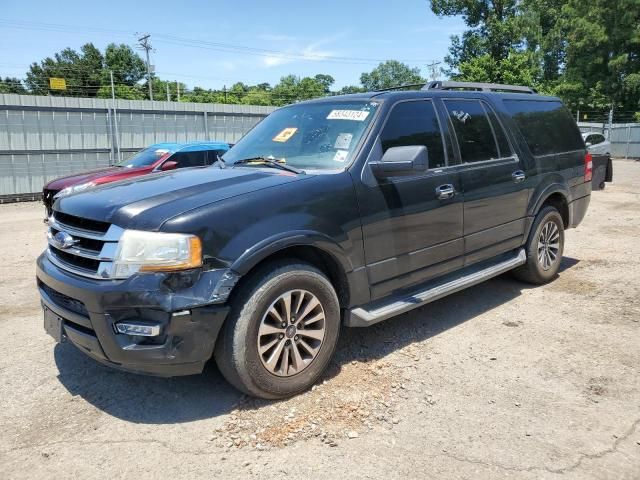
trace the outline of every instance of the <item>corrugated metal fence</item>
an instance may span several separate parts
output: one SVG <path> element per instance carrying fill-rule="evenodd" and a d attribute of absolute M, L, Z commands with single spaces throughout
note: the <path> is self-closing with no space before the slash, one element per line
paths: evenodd
<path fill-rule="evenodd" d="M 620 124 L 613 124 L 610 133 L 608 124 L 596 123 L 587 123 L 579 122 L 580 129 L 583 133 L 590 132 L 598 132 L 603 134 L 611 141 L 612 147 L 612 156 L 618 158 L 640 158 L 640 123 Z"/>
<path fill-rule="evenodd" d="M 150 144 L 169 141 L 215 140 L 234 143 L 265 116 L 272 112 L 275 108 L 260 106 L 138 101 L 36 96 L 0 94 L 0 198 L 13 197 L 40 192 L 45 183 L 55 178 L 77 172 L 106 166 Z"/>

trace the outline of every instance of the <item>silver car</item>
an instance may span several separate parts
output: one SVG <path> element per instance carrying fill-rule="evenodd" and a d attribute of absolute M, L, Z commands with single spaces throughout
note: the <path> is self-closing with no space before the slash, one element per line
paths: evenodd
<path fill-rule="evenodd" d="M 589 152 L 593 154 L 604 155 L 610 155 L 611 151 L 611 145 L 610 141 L 606 139 L 604 135 L 600 133 L 590 133 L 583 133 L 582 136 L 587 148 Z"/>

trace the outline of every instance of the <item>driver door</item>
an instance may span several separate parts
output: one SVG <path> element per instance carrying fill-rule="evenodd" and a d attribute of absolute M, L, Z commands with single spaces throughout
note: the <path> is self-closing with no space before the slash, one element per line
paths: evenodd
<path fill-rule="evenodd" d="M 381 179 L 374 177 L 368 165 L 364 167 L 362 179 L 357 191 L 362 217 L 366 265 L 371 291 L 371 299 L 377 299 L 397 290 L 411 286 L 462 267 L 464 250 L 463 233 L 463 206 L 459 176 L 455 167 L 449 166 L 448 144 L 445 140 L 443 125 L 431 100 L 401 101 L 393 106 L 370 154 L 368 161 L 379 161 L 388 148 L 402 146 L 423 145 L 427 147 L 429 158 L 429 169 L 414 176 Z"/>

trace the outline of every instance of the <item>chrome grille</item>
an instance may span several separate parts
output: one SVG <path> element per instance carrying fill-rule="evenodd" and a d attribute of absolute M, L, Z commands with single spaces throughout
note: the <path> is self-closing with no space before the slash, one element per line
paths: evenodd
<path fill-rule="evenodd" d="M 48 222 L 49 228 L 47 233 L 48 243 L 47 255 L 50 261 L 63 269 L 78 275 L 99 279 L 107 279 L 112 278 L 112 268 L 119 240 L 123 232 L 123 228 L 107 223 L 73 216 L 54 211 Z M 71 244 L 63 245 L 58 239 L 62 233 L 62 237 L 71 238 Z"/>

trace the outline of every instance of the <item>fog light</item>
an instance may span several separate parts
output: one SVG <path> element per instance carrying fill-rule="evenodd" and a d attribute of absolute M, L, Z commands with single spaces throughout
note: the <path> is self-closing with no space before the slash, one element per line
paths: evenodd
<path fill-rule="evenodd" d="M 117 332 L 123 334 L 135 336 L 154 337 L 160 335 L 160 325 L 148 325 L 136 323 L 116 323 L 115 326 Z"/>

